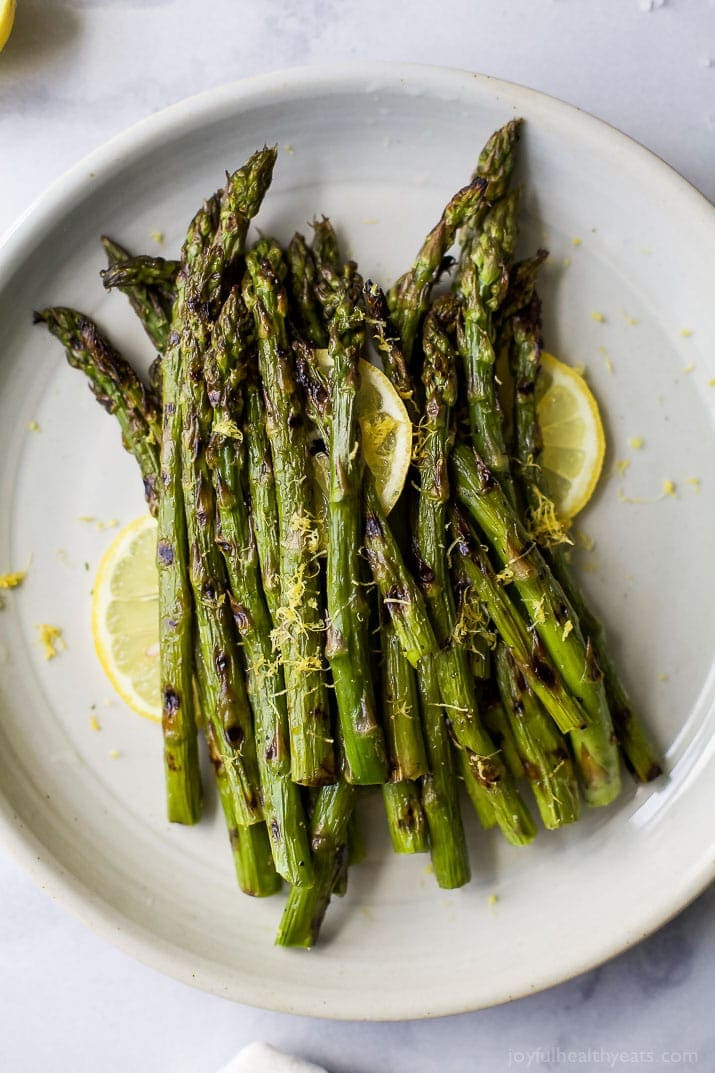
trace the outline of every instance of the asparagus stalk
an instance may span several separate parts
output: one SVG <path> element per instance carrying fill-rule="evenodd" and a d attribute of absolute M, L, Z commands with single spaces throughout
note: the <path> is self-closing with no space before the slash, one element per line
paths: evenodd
<path fill-rule="evenodd" d="M 419 712 L 419 698 L 413 669 L 405 658 L 392 619 L 386 615 L 380 629 L 382 654 L 382 704 L 385 735 L 390 768 L 390 781 L 396 783 L 417 779 L 428 771 L 427 759 Z"/>
<path fill-rule="evenodd" d="M 428 306 L 432 288 L 440 272 L 444 258 L 454 241 L 458 231 L 478 210 L 483 203 L 488 181 L 476 175 L 469 184 L 457 192 L 447 204 L 438 222 L 426 238 L 411 269 L 398 279 L 388 293 L 387 301 L 392 318 L 399 332 L 404 358 L 408 365 L 412 359 L 421 319 Z"/>
<path fill-rule="evenodd" d="M 426 238 L 412 268 L 395 283 L 388 294 L 388 304 L 402 341 L 405 357 L 410 363 L 422 313 L 426 311 L 432 286 L 442 270 L 446 256 L 460 229 L 464 241 L 468 244 L 472 235 L 476 233 L 489 204 L 504 196 L 513 170 L 515 145 L 518 140 L 521 120 L 517 119 L 509 122 L 490 137 L 480 155 L 478 163 L 469 185 L 457 193 L 447 205 L 439 222 Z"/>
<path fill-rule="evenodd" d="M 314 234 L 311 249 L 319 275 L 326 268 L 331 269 L 336 272 L 340 271 L 342 263 L 337 235 L 329 219 L 324 216 L 319 220 L 314 220 L 312 224 Z"/>
<path fill-rule="evenodd" d="M 485 607 L 502 643 L 506 645 L 527 683 L 562 732 L 584 728 L 588 722 L 588 717 L 582 706 L 567 690 L 548 656 L 540 639 L 529 627 L 505 587 L 498 582 L 487 556 L 463 515 L 457 508 L 452 508 L 450 519 L 455 538 L 456 571 L 463 584 L 462 598 L 465 606 L 470 609 L 473 617 L 478 615 L 479 608 L 474 609 L 474 599 Z"/>
<path fill-rule="evenodd" d="M 526 774 L 529 780 L 542 821 L 547 829 L 554 829 L 577 820 L 579 815 L 579 802 L 578 787 L 571 759 L 566 744 L 545 715 L 536 697 L 530 690 L 506 647 L 499 645 L 496 652 L 497 679 L 502 700 Z"/>
<path fill-rule="evenodd" d="M 398 853 L 426 852 L 429 847 L 428 827 L 422 807 L 420 789 L 415 780 L 429 771 L 420 716 L 419 701 L 414 671 L 404 656 L 391 619 L 387 616 L 380 629 L 382 656 L 382 702 L 383 720 L 391 780 L 383 785 L 383 797 L 388 826 L 394 850 Z"/>
<path fill-rule="evenodd" d="M 528 615 L 568 688 L 583 707 L 590 723 L 585 729 L 571 731 L 571 739 L 587 803 L 594 806 L 605 806 L 615 799 L 620 791 L 620 774 L 616 742 L 601 675 L 592 646 L 585 642 L 576 616 L 564 593 L 516 516 L 495 479 L 477 456 L 464 445 L 458 445 L 452 453 L 452 474 L 457 498 L 481 527 L 518 591 Z"/>
<path fill-rule="evenodd" d="M 422 779 L 422 804 L 429 830 L 431 861 L 436 881 L 442 889 L 455 889 L 469 882 L 471 874 L 459 799 L 459 788 L 455 775 L 453 755 L 446 723 L 443 714 L 441 693 L 433 662 L 423 659 L 417 670 L 422 706 L 423 723 L 430 770 Z M 459 749 L 459 756 L 466 759 L 466 753 Z"/>
<path fill-rule="evenodd" d="M 226 766 L 236 796 L 234 805 L 237 821 L 245 827 L 262 819 L 259 778 L 250 708 L 236 644 L 236 636 L 228 596 L 228 582 L 223 559 L 216 543 L 215 498 L 206 452 L 212 421 L 212 411 L 204 378 L 204 361 L 210 338 L 213 314 L 220 300 L 223 275 L 243 251 L 249 223 L 258 210 L 271 178 L 276 152 L 265 148 L 252 156 L 245 165 L 230 176 L 220 201 L 218 226 L 211 245 L 200 253 L 194 272 L 187 274 L 185 310 L 182 319 L 183 333 L 179 344 L 182 367 L 178 400 L 181 424 L 181 468 L 190 561 L 190 580 L 193 592 L 200 651 L 204 666 L 208 704 L 207 719 L 216 725 L 218 748 L 226 750 Z"/>
<path fill-rule="evenodd" d="M 378 720 L 370 663 L 368 636 L 368 607 L 360 577 L 361 510 L 360 491 L 363 469 L 357 420 L 358 362 L 364 347 L 364 316 L 356 302 L 362 286 L 358 276 L 349 274 L 344 281 L 334 276 L 329 284 L 337 304 L 329 325 L 329 353 L 332 363 L 330 382 L 329 458 L 330 470 L 326 590 L 328 619 L 326 654 L 331 667 L 346 763 L 346 778 L 354 784 L 383 784 L 388 777 L 384 737 Z"/>
<path fill-rule="evenodd" d="M 192 823 L 198 821 L 201 804 L 193 688 L 194 627 L 181 468 L 181 418 L 179 410 L 179 394 L 183 360 L 181 340 L 186 315 L 188 279 L 211 241 L 218 222 L 219 197 L 215 195 L 198 212 L 190 225 L 182 251 L 182 268 L 177 279 L 177 295 L 172 314 L 172 329 L 161 366 L 161 392 L 163 416 L 161 440 L 157 554 L 160 622 L 160 676 L 168 819 L 174 822 Z"/>
<path fill-rule="evenodd" d="M 411 665 L 417 669 L 421 661 L 437 652 L 439 646 L 432 627 L 422 595 L 414 579 L 406 568 L 401 552 L 385 518 L 371 476 L 366 474 L 364 485 L 365 507 L 365 527 L 364 538 L 365 552 L 384 607 L 390 617 L 402 649 Z"/>
<path fill-rule="evenodd" d="M 498 309 L 506 294 L 508 283 L 508 266 L 515 248 L 518 197 L 516 193 L 504 198 L 495 205 L 485 218 L 482 232 L 466 251 L 458 284 L 463 306 L 463 318 L 460 324 L 459 347 L 464 366 L 472 441 L 479 454 L 511 497 L 512 492 L 502 419 L 495 383 L 495 335 L 492 316 Z"/>
<path fill-rule="evenodd" d="M 246 257 L 247 275 L 243 290 L 247 306 L 253 313 L 257 332 L 259 364 L 265 398 L 267 435 L 271 446 L 279 520 L 281 604 L 276 613 L 276 633 L 284 667 L 287 690 L 292 780 L 305 785 L 321 785 L 333 781 L 335 768 L 323 663 L 315 535 L 309 479 L 309 462 L 302 407 L 286 333 L 286 292 L 275 270 L 282 257 L 276 246 L 266 258 L 252 250 Z"/>
<path fill-rule="evenodd" d="M 449 484 L 447 465 L 451 444 L 451 412 L 457 392 L 454 345 L 449 336 L 455 330 L 459 307 L 451 296 L 436 301 L 426 318 L 423 337 L 424 364 L 422 376 L 426 400 L 423 421 L 423 442 L 419 458 L 420 490 L 417 530 L 419 569 L 439 648 L 433 659 L 440 686 L 444 708 L 458 746 L 465 750 L 468 762 L 466 771 L 478 783 L 478 792 L 489 800 L 498 824 L 506 837 L 515 844 L 525 844 L 535 836 L 533 824 L 499 752 L 479 718 L 475 688 L 465 648 L 454 642 L 456 615 L 447 559 L 446 539 Z"/>
<path fill-rule="evenodd" d="M 262 591 L 256 544 L 244 496 L 245 450 L 239 425 L 239 384 L 245 375 L 248 352 L 254 343 L 252 318 L 246 310 L 237 288 L 228 295 L 214 328 L 212 348 L 205 367 L 214 414 L 209 452 L 213 471 L 218 517 L 217 543 L 223 555 L 229 580 L 231 609 L 245 656 L 248 692 L 254 715 L 254 726 L 264 813 L 276 871 L 291 884 L 302 885 L 312 883 L 312 870 L 305 817 L 298 787 L 291 782 L 286 700 L 283 671 L 274 653 L 271 638 L 272 620 Z"/>
<path fill-rule="evenodd" d="M 492 698 L 483 707 L 483 718 L 486 725 L 495 742 L 502 752 L 507 768 L 515 779 L 523 778 L 525 772 L 515 737 L 500 699 Z"/>
<path fill-rule="evenodd" d="M 648 730 L 633 707 L 609 652 L 602 624 L 589 609 L 570 567 L 567 547 L 563 544 L 557 544 L 548 549 L 554 573 L 567 596 L 595 653 L 596 659 L 603 673 L 605 689 L 618 741 L 627 766 L 638 781 L 648 782 L 662 774 L 661 758 Z M 515 451 L 518 461 L 521 483 L 528 506 L 533 513 L 539 507 L 539 492 L 543 493 L 538 465 L 541 443 L 535 401 L 535 389 L 540 367 L 541 351 L 541 304 L 535 293 L 530 302 L 513 317 L 512 361 L 515 384 Z"/>
<path fill-rule="evenodd" d="M 395 853 L 402 854 L 423 853 L 429 851 L 429 836 L 427 823 L 421 800 L 420 789 L 417 783 L 410 781 L 386 782 L 382 788 L 384 805 L 392 846 Z"/>
<path fill-rule="evenodd" d="M 406 568 L 396 541 L 383 515 L 372 480 L 367 477 L 364 483 L 365 507 L 365 551 L 379 593 L 406 659 L 417 669 L 424 734 L 430 773 L 423 778 L 422 802 L 429 826 L 432 863 L 438 884 L 448 889 L 468 883 L 470 874 L 448 733 L 442 712 L 442 698 L 435 668 L 429 657 L 437 652 L 438 646 L 420 590 Z"/>
<path fill-rule="evenodd" d="M 279 528 L 274 471 L 270 445 L 267 434 L 262 392 L 256 367 L 251 363 L 248 370 L 244 393 L 244 418 L 243 431 L 247 460 L 247 476 L 252 518 L 261 520 L 261 524 L 254 524 L 254 532 L 261 572 L 264 593 L 272 619 L 276 622 L 280 604 L 280 579 Z"/>
<path fill-rule="evenodd" d="M 122 246 L 106 236 L 102 236 L 101 241 L 108 259 L 109 268 L 100 273 L 106 289 L 116 288 L 126 294 L 148 337 L 159 352 L 163 353 L 167 345 L 179 266 L 179 262 L 165 260 L 161 258 L 134 257 Z"/>
<path fill-rule="evenodd" d="M 246 894 L 257 897 L 266 897 L 278 892 L 281 887 L 281 880 L 275 868 L 271 851 L 271 844 L 265 823 L 257 823 L 247 827 L 237 824 L 234 808 L 234 797 L 231 782 L 227 774 L 224 760 L 216 742 L 215 729 L 210 723 L 206 728 L 209 754 L 214 771 L 220 801 L 227 825 L 237 879 L 240 889 Z"/>
<path fill-rule="evenodd" d="M 458 276 L 461 275 L 462 267 L 472 243 L 479 235 L 484 219 L 491 205 L 503 198 L 507 193 L 515 163 L 516 147 L 519 140 L 522 122 L 519 117 L 508 122 L 492 134 L 481 151 L 472 178 L 480 178 L 486 181 L 485 200 L 474 215 L 466 221 L 459 235 L 460 244 L 462 248 Z"/>
<path fill-rule="evenodd" d="M 286 253 L 289 271 L 288 279 L 299 331 L 302 337 L 314 347 L 325 348 L 328 344 L 328 334 L 316 293 L 316 287 L 318 282 L 315 258 L 303 235 L 297 232 L 289 243 Z"/>
<path fill-rule="evenodd" d="M 368 322 L 373 331 L 373 338 L 382 360 L 385 373 L 405 404 L 414 426 L 418 424 L 420 415 L 416 397 L 414 380 L 409 371 L 398 332 L 391 320 L 387 300 L 379 285 L 367 280 L 364 289 L 364 299 L 367 312 Z"/>
<path fill-rule="evenodd" d="M 43 322 L 64 346 L 68 363 L 84 373 L 97 400 L 108 412 L 116 417 L 121 428 L 123 445 L 136 459 L 141 471 L 145 496 L 150 512 L 156 516 L 158 502 L 159 468 L 157 441 L 158 415 L 151 395 L 128 364 L 102 335 L 94 322 L 79 312 L 63 307 L 53 307 L 34 314 L 34 323 Z"/>
<path fill-rule="evenodd" d="M 355 789 L 341 778 L 337 783 L 321 787 L 317 792 L 311 823 L 311 844 L 315 879 L 312 887 L 291 887 L 277 933 L 276 944 L 282 946 L 310 948 L 315 944 L 333 892 L 341 877 L 347 856 L 349 825 L 354 805 Z"/>

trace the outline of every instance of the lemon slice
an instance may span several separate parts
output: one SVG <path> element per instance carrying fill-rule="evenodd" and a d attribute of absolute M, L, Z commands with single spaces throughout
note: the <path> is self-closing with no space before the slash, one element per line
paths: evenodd
<path fill-rule="evenodd" d="M 597 403 L 582 374 L 544 351 L 541 357 L 541 371 L 537 382 L 536 405 L 543 446 L 539 459 L 544 484 L 560 518 L 569 519 L 575 516 L 591 498 L 601 473 L 605 451 L 605 435 Z"/>
<path fill-rule="evenodd" d="M 138 714 L 156 722 L 161 722 L 159 662 L 159 625 L 158 584 L 156 564 L 156 521 L 148 515 L 136 519 L 120 532 L 103 557 L 95 580 L 92 610 L 92 629 L 96 652 L 105 672 L 118 694 Z"/>
<path fill-rule="evenodd" d="M 3 49 L 9 37 L 13 27 L 16 9 L 16 0 L 0 0 L 0 51 Z"/>
<path fill-rule="evenodd" d="M 389 380 L 382 371 L 364 359 L 359 359 L 360 385 L 357 397 L 357 416 L 361 431 L 362 447 L 366 464 L 375 478 L 376 490 L 381 504 L 386 514 L 390 512 L 398 500 L 405 483 L 410 466 L 412 445 L 412 424 L 402 400 Z M 330 371 L 331 361 L 327 350 L 321 349 L 316 351 L 318 362 L 325 371 Z"/>

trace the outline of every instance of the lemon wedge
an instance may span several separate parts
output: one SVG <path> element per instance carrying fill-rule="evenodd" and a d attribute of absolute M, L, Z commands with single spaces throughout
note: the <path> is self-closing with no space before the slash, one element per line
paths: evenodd
<path fill-rule="evenodd" d="M 0 0 L 0 51 L 3 49 L 11 33 L 15 19 L 16 7 L 16 0 Z"/>
<path fill-rule="evenodd" d="M 357 417 L 361 432 L 362 446 L 366 464 L 374 477 L 377 494 L 384 511 L 387 515 L 397 502 L 404 486 L 410 466 L 412 446 L 412 426 L 404 404 L 394 387 L 382 371 L 364 359 L 359 360 L 360 385 L 357 396 Z M 315 352 L 320 365 L 325 372 L 331 369 L 331 360 L 327 350 L 320 349 Z M 318 478 L 324 485 L 325 473 Z"/>
<path fill-rule="evenodd" d="M 157 722 L 161 721 L 159 662 L 159 615 L 156 558 L 156 521 L 147 515 L 134 520 L 120 532 L 103 557 L 95 580 L 92 610 L 92 629 L 96 652 L 104 670 L 116 691 L 129 706 L 141 716 Z"/>
<path fill-rule="evenodd" d="M 543 445 L 539 460 L 545 490 L 554 503 L 558 517 L 569 520 L 582 510 L 593 494 L 602 470 L 605 451 L 605 435 L 597 403 L 583 376 L 573 368 L 544 351 L 541 356 L 541 369 L 536 388 L 536 404 Z"/>

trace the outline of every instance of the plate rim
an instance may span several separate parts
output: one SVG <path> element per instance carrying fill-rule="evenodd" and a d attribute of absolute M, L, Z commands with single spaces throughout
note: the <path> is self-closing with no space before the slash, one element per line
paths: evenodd
<path fill-rule="evenodd" d="M 36 245 L 51 222 L 56 222 L 70 211 L 73 201 L 84 198 L 89 183 L 102 183 L 119 163 L 125 166 L 163 138 L 177 138 L 200 123 L 202 116 L 214 120 L 252 103 L 293 90 L 343 91 L 352 84 L 364 91 L 370 81 L 395 88 L 417 82 L 427 95 L 463 86 L 468 78 L 498 97 L 502 93 L 511 108 L 558 112 L 560 120 L 577 124 L 579 133 L 627 155 L 632 166 L 647 170 L 650 183 L 656 182 L 710 230 L 715 244 L 715 209 L 706 196 L 659 156 L 612 125 L 559 98 L 522 85 L 463 69 L 424 64 L 383 61 L 357 62 L 338 64 L 305 65 L 258 74 L 211 88 L 174 103 L 134 123 L 82 157 L 35 198 L 0 238 L 0 292 L 15 271 L 15 261 Z M 492 1002 L 418 1002 L 406 996 L 401 1006 L 383 1010 L 377 1003 L 366 1009 L 349 996 L 328 996 L 324 1003 L 309 993 L 299 995 L 296 1004 L 280 994 L 268 1001 L 256 998 L 248 986 L 226 988 L 209 962 L 192 967 L 182 949 L 160 938 L 135 921 L 130 920 L 71 873 L 67 873 L 51 851 L 18 817 L 0 787 L 0 843 L 39 887 L 94 932 L 139 961 L 182 982 L 247 1005 L 261 1001 L 261 1008 L 337 1020 L 379 1021 L 412 1020 L 463 1013 L 510 1001 L 563 983 L 621 953 L 656 931 L 689 905 L 715 878 L 715 860 L 705 861 L 683 882 L 673 885 L 672 896 L 646 914 L 635 933 L 615 938 L 595 961 L 591 956 L 572 957 L 566 972 L 544 969 L 513 993 L 499 992 Z"/>

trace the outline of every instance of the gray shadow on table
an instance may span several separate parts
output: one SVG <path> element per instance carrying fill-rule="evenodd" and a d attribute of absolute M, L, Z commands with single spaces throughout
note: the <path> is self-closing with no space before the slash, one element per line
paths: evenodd
<path fill-rule="evenodd" d="M 81 19 L 78 14 L 56 3 L 48 4 L 42 0 L 22 0 L 17 6 L 14 28 L 0 58 L 0 82 L 6 78 L 10 81 L 31 63 L 33 68 L 62 52 L 81 31 Z"/>

